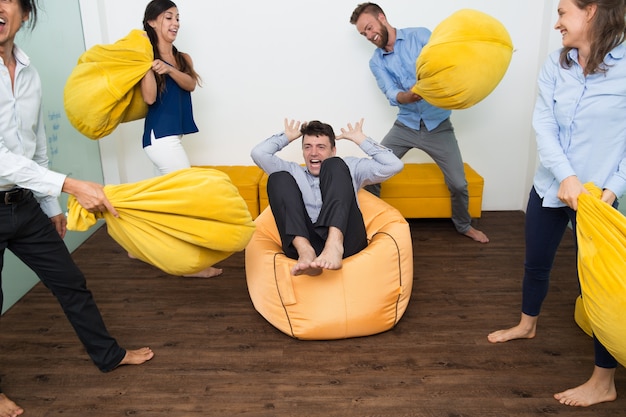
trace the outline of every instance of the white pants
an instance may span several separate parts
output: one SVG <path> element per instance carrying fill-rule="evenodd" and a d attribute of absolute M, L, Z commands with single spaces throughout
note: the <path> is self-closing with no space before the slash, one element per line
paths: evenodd
<path fill-rule="evenodd" d="M 144 148 L 147 155 L 158 170 L 161 175 L 173 172 L 180 169 L 187 168 L 191 166 L 187 155 L 181 143 L 182 135 L 169 136 L 156 139 L 153 132 L 151 132 L 151 145 Z"/>

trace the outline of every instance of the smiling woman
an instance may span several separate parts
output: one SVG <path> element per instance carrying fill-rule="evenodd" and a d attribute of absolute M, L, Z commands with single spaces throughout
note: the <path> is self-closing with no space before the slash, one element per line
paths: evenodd
<path fill-rule="evenodd" d="M 193 116 L 191 94 L 200 80 L 193 67 L 191 56 L 181 52 L 173 45 L 180 27 L 178 8 L 171 0 L 153 0 L 146 6 L 143 22 L 143 26 L 152 45 L 154 60 L 151 67 L 145 74 L 140 83 L 142 96 L 149 108 L 145 120 L 142 147 L 161 175 L 181 169 L 190 167 L 188 156 L 181 142 L 183 135 L 198 132 Z"/>

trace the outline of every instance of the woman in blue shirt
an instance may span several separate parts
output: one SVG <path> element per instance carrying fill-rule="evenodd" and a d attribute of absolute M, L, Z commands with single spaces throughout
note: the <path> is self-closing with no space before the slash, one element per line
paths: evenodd
<path fill-rule="evenodd" d="M 190 162 L 181 142 L 182 135 L 198 132 L 193 116 L 191 93 L 200 82 L 200 78 L 193 68 L 193 64 L 190 56 L 177 50 L 174 44 L 180 26 L 177 6 L 170 0 L 153 0 L 146 6 L 143 23 L 144 28 L 153 46 L 155 61 L 140 83 L 143 99 L 149 106 L 145 122 L 143 137 L 143 147 L 147 155 L 162 175 L 190 167 Z M 204 277 L 212 277 L 222 274 L 222 269 L 210 267 L 189 276 Z"/>
<path fill-rule="evenodd" d="M 538 81 L 539 91 L 533 118 L 540 162 L 530 194 L 526 215 L 526 252 L 521 319 L 517 326 L 491 333 L 488 338 L 491 343 L 535 337 L 540 308 L 548 290 L 550 273 L 557 249 L 569 222 L 573 225 L 575 243 L 577 201 L 579 194 L 587 192 L 582 184 L 591 182 L 603 189 L 602 200 L 616 206 L 616 197 L 626 192 L 626 87 L 626 48 L 623 43 L 626 33 L 624 0 L 560 0 L 558 7 L 558 19 L 554 29 L 561 31 L 563 48 L 551 54 L 541 70 Z M 578 387 L 555 394 L 555 398 L 563 404 L 574 406 L 587 406 L 616 399 L 614 376 L 617 362 L 595 338 L 595 368 L 589 380 Z"/>
<path fill-rule="evenodd" d="M 160 172 L 164 174 L 191 166 L 181 142 L 183 134 L 196 133 L 198 129 L 193 119 L 191 93 L 199 82 L 199 75 L 194 71 L 192 61 L 189 55 L 178 51 L 174 44 L 180 26 L 178 9 L 171 0 L 153 0 L 147 5 L 144 16 L 143 25 L 153 47 L 154 59 L 152 66 L 141 81 L 141 88 L 143 99 L 150 106 L 144 123 L 143 146 L 148 156 Z"/>

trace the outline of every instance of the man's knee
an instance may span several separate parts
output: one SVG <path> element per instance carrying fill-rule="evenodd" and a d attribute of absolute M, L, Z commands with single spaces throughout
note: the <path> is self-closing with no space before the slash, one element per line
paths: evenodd
<path fill-rule="evenodd" d="M 279 187 L 284 186 L 295 181 L 293 177 L 289 172 L 285 171 L 279 171 L 273 173 L 269 175 L 267 184 L 268 188 L 273 186 Z"/>
<path fill-rule="evenodd" d="M 464 177 L 462 180 L 458 181 L 449 182 L 448 184 L 448 188 L 451 194 L 454 195 L 468 195 L 468 184 Z"/>
<path fill-rule="evenodd" d="M 339 157 L 331 157 L 323 161 L 320 171 L 320 176 L 322 172 L 341 172 L 341 171 L 349 173 L 349 169 L 347 165 L 343 159 Z"/>

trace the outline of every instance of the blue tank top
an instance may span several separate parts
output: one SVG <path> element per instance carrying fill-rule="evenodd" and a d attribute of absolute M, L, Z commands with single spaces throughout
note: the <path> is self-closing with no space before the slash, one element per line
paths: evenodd
<path fill-rule="evenodd" d="M 167 74 L 164 81 L 166 82 L 164 91 L 157 96 L 157 100 L 149 107 L 145 120 L 143 138 L 143 147 L 149 146 L 151 142 L 150 132 L 153 131 L 156 139 L 168 136 L 188 134 L 198 132 L 198 129 L 193 118 L 193 114 L 191 96 L 190 92 L 183 89 Z"/>

